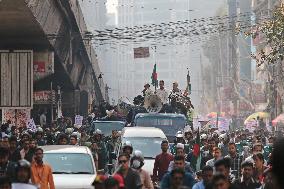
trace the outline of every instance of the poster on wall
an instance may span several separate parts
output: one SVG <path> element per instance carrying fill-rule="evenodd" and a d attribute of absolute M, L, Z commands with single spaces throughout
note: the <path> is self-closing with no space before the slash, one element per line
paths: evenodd
<path fill-rule="evenodd" d="M 35 52 L 34 51 L 33 59 L 33 63 L 34 81 L 36 81 L 42 79 L 54 73 L 54 53 L 50 51 L 46 50 L 47 51 Z"/>
<path fill-rule="evenodd" d="M 27 123 L 27 122 L 30 118 L 30 110 L 28 109 L 2 109 L 2 122 L 5 123 L 9 120 L 10 120 L 12 124 L 17 126 L 18 127 L 26 127 Z"/>

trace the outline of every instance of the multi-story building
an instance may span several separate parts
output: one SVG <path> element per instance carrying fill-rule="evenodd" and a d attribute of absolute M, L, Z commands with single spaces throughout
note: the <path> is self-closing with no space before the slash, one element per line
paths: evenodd
<path fill-rule="evenodd" d="M 257 66 L 256 79 L 263 81 L 262 88 L 265 88 L 267 99 L 266 99 L 257 105 L 261 107 L 267 111 L 271 112 L 272 119 L 276 116 L 281 113 L 283 108 L 282 103 L 283 99 L 280 98 L 284 93 L 284 87 L 282 83 L 283 74 L 280 68 L 283 67 L 283 62 L 280 62 L 269 66 L 265 63 L 258 67 Z M 255 14 L 255 23 L 261 24 L 265 20 L 271 17 L 273 13 L 274 8 L 280 5 L 281 0 L 253 0 L 253 10 Z M 265 43 L 265 37 L 263 33 L 259 32 L 256 38 L 253 43 L 256 49 L 256 53 L 262 50 L 270 50 L 269 44 Z"/>
<path fill-rule="evenodd" d="M 160 38 L 158 41 L 152 40 L 145 40 L 139 43 L 129 42 L 121 42 L 114 45 L 107 50 L 113 54 L 108 57 L 109 61 L 105 62 L 101 66 L 104 71 L 106 81 L 110 87 L 110 98 L 117 99 L 124 95 L 131 99 L 141 93 L 144 84 L 151 82 L 151 76 L 154 64 L 157 64 L 158 79 L 164 80 L 168 89 L 171 89 L 173 80 L 179 82 L 180 89 L 185 90 L 186 86 L 186 80 L 187 68 L 189 68 L 192 81 L 192 93 L 191 97 L 194 104 L 199 104 L 201 90 L 200 57 L 202 53 L 200 40 L 191 44 L 184 38 L 182 44 L 175 45 L 175 39 L 169 43 Z M 141 0 L 137 1 L 131 0 L 118 0 L 117 4 L 116 19 L 116 27 L 120 28 L 147 25 L 166 23 L 186 20 L 190 20 L 197 18 L 213 16 L 217 8 L 221 5 L 223 1 L 216 1 L 200 5 L 201 2 L 185 0 Z M 134 59 L 134 54 L 133 49 L 137 47 L 149 47 L 151 57 L 138 59 Z"/>

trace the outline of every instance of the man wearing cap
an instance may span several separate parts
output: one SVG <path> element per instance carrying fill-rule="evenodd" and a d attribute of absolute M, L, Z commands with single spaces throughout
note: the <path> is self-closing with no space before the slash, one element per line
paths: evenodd
<path fill-rule="evenodd" d="M 143 184 L 142 189 L 154 189 L 154 188 L 150 175 L 147 171 L 142 168 L 144 165 L 144 158 L 142 152 L 138 150 L 137 149 L 134 153 L 134 155 L 131 159 L 130 164 L 133 169 L 138 172 L 141 180 L 142 186 Z"/>
<path fill-rule="evenodd" d="M 108 161 L 108 157 L 107 150 L 105 143 L 103 140 L 103 134 L 101 130 L 97 129 L 94 134 L 92 138 L 92 143 L 95 148 L 94 149 L 96 152 L 98 156 L 98 170 L 105 169 Z"/>

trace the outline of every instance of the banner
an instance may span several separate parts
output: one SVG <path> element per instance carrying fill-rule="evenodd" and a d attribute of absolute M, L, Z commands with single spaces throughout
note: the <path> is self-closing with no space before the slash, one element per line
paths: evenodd
<path fill-rule="evenodd" d="M 54 53 L 50 51 L 46 50 L 47 51 L 38 52 L 34 52 L 33 57 L 33 66 L 34 80 L 36 81 L 46 77 L 54 73 Z"/>
<path fill-rule="evenodd" d="M 223 131 L 229 131 L 230 121 L 231 120 L 223 117 L 218 117 L 218 126 L 217 123 L 217 118 L 211 118 L 209 124 L 211 129 L 212 128 L 216 128 L 217 130 L 217 127 L 220 132 Z"/>
<path fill-rule="evenodd" d="M 26 127 L 27 123 L 27 122 L 30 118 L 30 109 L 2 109 L 2 122 L 5 123 L 9 120 L 10 120 L 12 125 L 16 125 L 18 127 Z"/>
<path fill-rule="evenodd" d="M 220 132 L 223 131 L 229 131 L 230 121 L 229 119 L 221 118 L 223 119 L 219 120 L 218 129 Z"/>
<path fill-rule="evenodd" d="M 77 126 L 82 126 L 83 118 L 83 116 L 77 115 L 75 117 L 75 121 L 74 125 Z"/>
<path fill-rule="evenodd" d="M 27 122 L 27 128 L 29 131 L 36 132 L 37 129 L 34 121 L 33 118 L 31 119 Z"/>
<path fill-rule="evenodd" d="M 248 121 L 245 126 L 247 130 L 248 129 L 251 133 L 252 132 L 256 129 L 257 125 L 257 121 L 253 120 L 249 121 Z"/>
<path fill-rule="evenodd" d="M 149 47 L 137 47 L 139 48 L 134 48 L 134 56 L 135 60 L 137 58 L 145 58 L 150 57 Z"/>

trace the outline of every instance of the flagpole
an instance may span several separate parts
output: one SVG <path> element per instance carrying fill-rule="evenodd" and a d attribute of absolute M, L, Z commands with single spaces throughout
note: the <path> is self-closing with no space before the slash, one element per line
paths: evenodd
<path fill-rule="evenodd" d="M 156 65 L 156 46 L 154 46 L 154 62 L 155 64 L 153 65 Z M 157 90 L 157 79 L 155 82 L 155 94 Z"/>
<path fill-rule="evenodd" d="M 219 124 L 218 126 L 219 122 L 218 124 L 219 120 L 219 112 L 217 111 L 216 126 L 217 130 L 218 128 Z"/>

